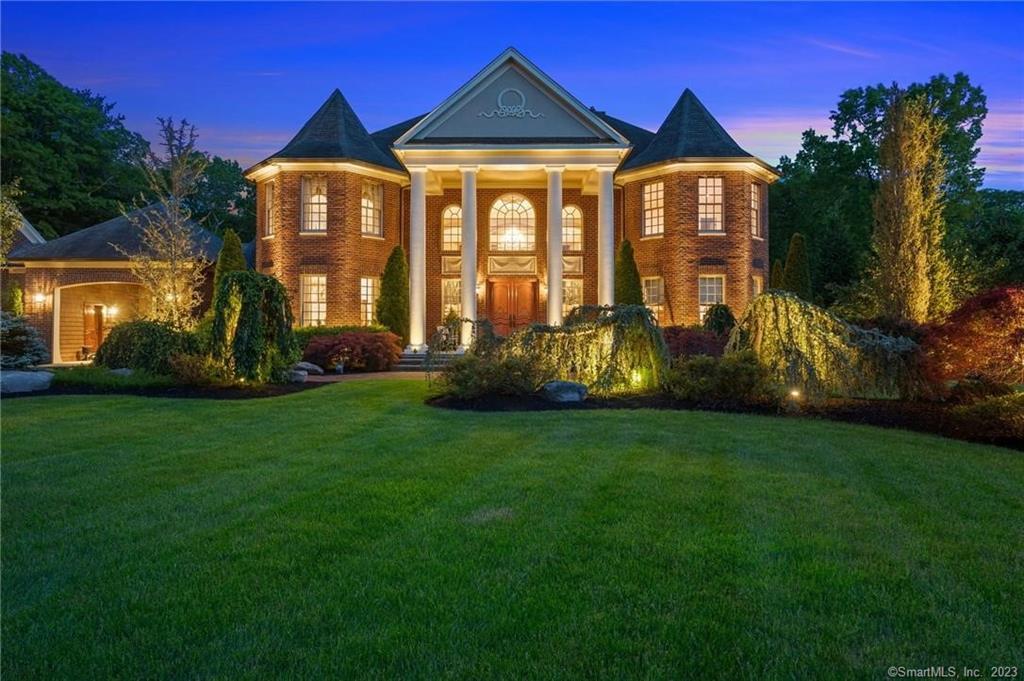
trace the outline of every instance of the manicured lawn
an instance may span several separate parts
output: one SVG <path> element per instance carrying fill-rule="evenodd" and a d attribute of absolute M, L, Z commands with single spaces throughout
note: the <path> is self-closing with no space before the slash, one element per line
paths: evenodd
<path fill-rule="evenodd" d="M 600 678 L 883 678 L 889 665 L 1024 665 L 1024 457 L 1021 453 L 916 434 L 820 421 L 669 411 L 599 411 L 489 414 L 442 411 L 421 405 L 422 383 L 351 382 L 277 398 L 242 401 L 174 400 L 120 396 L 52 397 L 3 401 L 2 523 L 3 678 Z"/>

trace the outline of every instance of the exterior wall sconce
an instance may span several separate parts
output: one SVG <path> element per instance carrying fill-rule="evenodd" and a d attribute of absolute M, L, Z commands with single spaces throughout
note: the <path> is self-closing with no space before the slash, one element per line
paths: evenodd
<path fill-rule="evenodd" d="M 38 304 L 44 303 L 46 299 L 46 295 L 42 292 L 38 292 L 33 295 L 33 301 Z"/>

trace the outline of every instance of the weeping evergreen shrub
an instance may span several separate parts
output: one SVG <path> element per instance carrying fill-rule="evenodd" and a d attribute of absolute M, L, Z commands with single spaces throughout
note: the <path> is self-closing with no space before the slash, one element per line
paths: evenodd
<path fill-rule="evenodd" d="M 254 271 L 227 272 L 222 278 L 216 294 L 211 344 L 213 357 L 224 364 L 236 377 L 255 381 L 280 380 L 287 369 L 298 357 L 298 350 L 292 330 L 293 319 L 287 293 L 282 284 L 274 278 Z"/>
<path fill-rule="evenodd" d="M 863 398 L 906 398 L 915 396 L 921 387 L 918 346 L 911 339 L 886 335 L 876 330 L 867 330 L 848 323 L 789 292 L 770 291 L 754 299 L 732 332 L 725 353 L 752 350 L 774 379 L 791 389 L 796 387 L 812 398 L 831 396 Z"/>
<path fill-rule="evenodd" d="M 606 394 L 647 392 L 660 389 L 668 367 L 668 354 L 662 334 L 649 309 L 642 305 L 617 305 L 613 306 L 581 306 L 570 313 L 562 326 L 533 325 L 513 333 L 500 346 L 498 353 L 501 358 L 514 357 L 530 359 L 538 363 L 538 370 L 544 376 L 583 383 L 592 394 Z"/>

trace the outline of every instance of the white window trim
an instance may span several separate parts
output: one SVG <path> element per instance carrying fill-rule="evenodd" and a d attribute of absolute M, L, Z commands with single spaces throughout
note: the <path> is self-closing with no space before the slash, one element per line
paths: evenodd
<path fill-rule="evenodd" d="M 705 304 L 701 302 L 700 289 L 700 279 L 713 278 L 720 279 L 722 283 L 721 287 L 722 291 L 721 301 L 718 303 L 708 304 L 709 306 L 715 304 L 722 304 L 727 305 L 727 275 L 723 274 L 702 274 L 698 276 L 698 317 L 701 323 L 703 320 L 703 315 L 699 309 Z"/>
<path fill-rule="evenodd" d="M 665 233 L 665 184 L 663 180 L 656 180 L 641 184 L 641 207 L 640 240 L 663 238 Z M 660 195 L 660 212 L 661 218 L 660 231 L 656 233 L 648 233 L 648 211 L 646 203 L 646 188 L 661 184 Z"/>
<path fill-rule="evenodd" d="M 725 201 L 726 191 L 726 187 L 725 178 L 721 176 L 709 175 L 698 177 L 697 214 L 697 231 L 699 236 L 714 235 L 719 236 L 723 236 L 727 234 L 726 223 Z M 719 205 L 721 208 L 721 229 L 716 229 L 710 230 L 701 228 L 700 208 L 701 208 L 699 184 L 701 179 L 706 180 L 719 180 L 721 187 L 721 201 L 717 204 L 704 204 L 707 205 Z"/>
<path fill-rule="evenodd" d="M 448 254 L 461 252 L 462 239 L 461 235 L 463 215 L 461 205 L 453 203 L 445 206 L 441 212 L 441 228 L 440 232 L 441 240 L 441 252 Z M 445 222 L 448 211 L 453 208 L 459 211 L 459 233 L 458 246 L 453 249 L 446 248 L 445 231 L 446 227 Z"/>
<path fill-rule="evenodd" d="M 383 205 L 384 201 L 383 196 L 384 192 L 383 183 L 367 179 L 363 179 L 361 187 L 360 198 L 360 232 L 361 236 L 368 238 L 384 239 L 384 216 Z M 376 229 L 369 231 L 367 229 L 367 224 L 364 220 L 364 211 L 363 200 L 364 194 L 368 190 L 373 193 L 373 204 L 370 209 L 371 213 L 371 217 L 376 217 L 377 221 Z"/>
<path fill-rule="evenodd" d="M 325 235 L 329 230 L 327 210 L 329 210 L 330 202 L 326 179 L 318 176 L 302 176 L 300 183 L 300 216 L 299 235 Z M 320 181 L 321 179 L 324 184 L 324 227 L 321 229 L 307 229 L 307 202 L 306 189 L 309 183 Z M 312 191 L 310 191 L 310 197 L 312 197 Z"/>
<path fill-rule="evenodd" d="M 326 324 L 327 310 L 327 274 L 306 273 L 300 275 L 300 304 L 299 309 L 300 315 L 299 326 L 322 326 Z M 306 318 L 306 302 L 307 292 L 309 285 L 307 281 L 313 278 L 323 278 L 323 301 L 317 301 L 317 306 L 323 308 L 323 319 L 314 324 L 310 320 Z"/>
<path fill-rule="evenodd" d="M 271 181 L 264 184 L 264 222 L 262 240 L 268 240 L 272 239 L 276 236 L 277 230 L 277 225 L 274 219 L 274 200 L 276 196 L 276 190 L 275 183 Z"/>

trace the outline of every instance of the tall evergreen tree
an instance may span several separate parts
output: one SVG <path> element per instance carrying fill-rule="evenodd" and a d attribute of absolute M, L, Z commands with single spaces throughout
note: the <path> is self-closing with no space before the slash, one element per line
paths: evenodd
<path fill-rule="evenodd" d="M 632 246 L 628 240 L 624 240 L 620 247 L 615 266 L 614 289 L 614 299 L 616 304 L 643 304 L 643 291 L 641 281 Z"/>
<path fill-rule="evenodd" d="M 782 279 L 783 283 L 782 288 L 795 294 L 804 300 L 811 301 L 811 288 L 810 271 L 805 240 L 801 233 L 794 233 L 790 238 L 788 251 Z"/>
<path fill-rule="evenodd" d="M 246 271 L 248 267 L 243 253 L 240 239 L 233 230 L 227 229 L 224 233 L 222 246 L 218 255 L 215 267 L 213 285 L 215 298 L 219 289 L 220 282 L 225 274 L 235 271 Z"/>
<path fill-rule="evenodd" d="M 409 312 L 410 308 L 409 293 L 409 276 L 408 267 L 404 251 L 401 246 L 395 246 L 388 258 L 382 276 L 380 293 L 376 307 L 377 322 L 386 327 L 401 338 L 404 345 L 409 343 Z"/>
<path fill-rule="evenodd" d="M 928 111 L 927 102 L 921 97 L 907 97 L 897 93 L 892 99 L 884 124 L 879 156 L 880 185 L 874 203 L 873 263 L 870 271 L 872 277 L 870 289 L 880 315 L 921 323 L 941 316 L 952 309 L 951 268 L 944 249 L 945 225 L 943 214 L 943 190 L 945 162 L 940 144 L 946 126 Z"/>
<path fill-rule="evenodd" d="M 784 289 L 784 268 L 781 259 L 776 259 L 773 263 L 771 270 L 769 288 L 779 290 Z"/>

